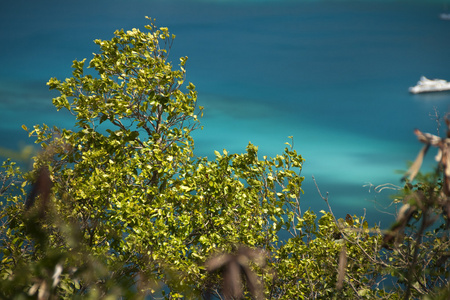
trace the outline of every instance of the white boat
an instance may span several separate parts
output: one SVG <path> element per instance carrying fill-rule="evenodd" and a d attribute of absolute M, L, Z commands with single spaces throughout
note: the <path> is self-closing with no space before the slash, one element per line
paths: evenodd
<path fill-rule="evenodd" d="M 450 13 L 441 13 L 440 15 L 440 19 L 445 20 L 450 20 Z"/>
<path fill-rule="evenodd" d="M 447 3 L 444 3 L 444 12 L 439 15 L 440 19 L 445 20 L 450 20 L 450 13 L 448 13 Z"/>
<path fill-rule="evenodd" d="M 429 79 L 424 76 L 422 76 L 418 82 L 416 86 L 412 87 L 409 88 L 409 92 L 415 94 L 419 93 L 432 92 L 437 92 L 450 90 L 450 83 L 445 80 L 439 79 Z"/>

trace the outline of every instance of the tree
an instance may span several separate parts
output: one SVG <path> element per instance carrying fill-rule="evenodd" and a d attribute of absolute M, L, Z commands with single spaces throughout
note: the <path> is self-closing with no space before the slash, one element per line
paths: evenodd
<path fill-rule="evenodd" d="M 72 77 L 62 81 L 52 78 L 47 85 L 61 94 L 52 100 L 57 110 L 66 109 L 76 118 L 74 129 L 49 128 L 45 125 L 36 125 L 30 133 L 42 147 L 42 153 L 35 158 L 34 170 L 25 176 L 23 187 L 42 178 L 38 170 L 47 170 L 52 184 L 49 197 L 39 195 L 33 203 L 28 202 L 29 212 L 23 205 L 25 194 L 9 199 L 9 208 L 17 214 L 9 214 L 9 226 L 27 228 L 20 239 L 29 241 L 25 251 L 29 256 L 19 258 L 24 261 L 52 261 L 47 276 L 54 275 L 53 270 L 62 268 L 58 276 L 64 283 L 44 293 L 62 296 L 72 294 L 87 295 L 94 290 L 103 295 L 107 295 L 112 281 L 150 295 L 156 288 L 154 282 L 161 282 L 169 292 L 169 297 L 175 298 L 183 294 L 200 295 L 208 289 L 220 293 L 220 278 L 207 276 L 204 263 L 211 254 L 220 251 L 236 251 L 239 245 L 266 248 L 279 239 L 277 234 L 283 226 L 284 206 L 294 199 L 298 202 L 302 178 L 299 173 L 303 159 L 294 150 L 287 148 L 284 154 L 278 157 L 258 159 L 258 148 L 250 143 L 244 154 L 215 153 L 215 160 L 193 157 L 194 144 L 190 133 L 199 126 L 196 105 L 197 94 L 194 85 L 190 83 L 184 88 L 186 57 L 180 58 L 180 69 L 175 71 L 168 57 L 174 37 L 166 28 L 158 28 L 152 23 L 145 32 L 135 29 L 128 31 L 118 30 L 110 41 L 95 40 L 100 49 L 85 69 L 85 60 L 73 62 Z M 88 267 L 83 264 L 83 259 L 94 262 L 110 272 L 96 280 L 77 275 L 73 271 Z M 3 255 L 13 257 L 9 266 L 4 266 L 10 277 L 14 272 L 14 255 L 8 252 Z M 29 231 L 30 220 L 43 231 L 36 235 Z M 49 289 L 51 280 L 45 285 L 41 284 L 35 291 Z M 58 260 L 49 259 L 48 252 L 58 253 Z M 17 210 L 27 211 L 22 217 Z M 197 111 L 201 116 L 202 110 L 200 106 Z M 58 292 L 59 286 L 65 292 Z"/>
<path fill-rule="evenodd" d="M 403 203 L 399 212 L 396 223 L 392 227 L 384 236 L 385 247 L 394 249 L 390 260 L 396 267 L 389 267 L 399 279 L 400 283 L 405 285 L 405 299 L 427 295 L 436 299 L 447 299 L 450 294 L 450 286 L 448 278 L 448 269 L 450 265 L 448 249 L 450 245 L 449 237 L 450 221 L 450 168 L 449 164 L 450 150 L 448 146 L 450 142 L 450 120 L 446 117 L 447 133 L 445 139 L 429 133 L 424 133 L 417 129 L 414 132 L 420 142 L 425 144 L 419 153 L 415 161 L 406 173 L 403 179 L 409 178 L 403 190 L 403 194 L 399 198 Z M 414 185 L 410 183 L 419 173 L 424 157 L 431 146 L 438 148 L 438 153 L 435 158 L 438 163 L 435 173 L 424 176 L 420 174 L 418 182 Z"/>
<path fill-rule="evenodd" d="M 383 237 L 378 227 L 370 228 L 364 218 L 348 215 L 338 219 L 330 209 L 319 217 L 311 210 L 301 210 L 302 158 L 294 149 L 292 137 L 281 155 L 260 157 L 257 146 L 250 144 L 242 154 L 215 151 L 215 159 L 195 156 L 191 132 L 199 128 L 203 108 L 196 105 L 197 93 L 192 83 L 185 84 L 187 57 L 180 58 L 179 69 L 174 70 L 169 54 L 175 36 L 151 23 L 145 33 L 137 29 L 116 31 L 112 40 L 95 40 L 100 49 L 85 68 L 86 60 L 74 61 L 72 76 L 63 81 L 52 77 L 47 84 L 61 94 L 52 100 L 57 110 L 66 109 L 74 116 L 74 128 L 67 129 L 37 125 L 29 132 L 43 149 L 35 158 L 32 171 L 24 173 L 10 161 L 5 162 L 0 173 L 1 218 L 0 239 L 0 297 L 9 299 L 128 298 L 198 298 L 213 295 L 219 298 L 248 297 L 278 299 L 306 298 L 349 299 L 399 299 L 404 287 L 400 281 L 387 289 L 381 284 L 390 277 L 400 276 L 413 269 L 407 260 L 411 239 L 399 240 L 402 246 L 391 252 L 382 250 Z M 425 255 L 415 257 L 414 268 L 419 257 L 425 257 L 438 248 L 443 259 L 447 257 L 438 240 L 431 240 L 420 249 Z M 436 267 L 438 274 L 419 280 L 408 278 L 408 293 L 416 283 L 429 279 L 442 282 L 442 268 Z"/>

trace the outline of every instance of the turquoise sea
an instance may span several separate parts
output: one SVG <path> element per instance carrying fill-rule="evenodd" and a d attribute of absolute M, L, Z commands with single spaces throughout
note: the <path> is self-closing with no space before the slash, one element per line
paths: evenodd
<path fill-rule="evenodd" d="M 374 186 L 388 183 L 401 186 L 399 170 L 405 170 L 407 161 L 413 161 L 421 146 L 413 134 L 414 128 L 437 134 L 438 128 L 435 118 L 436 111 L 442 117 L 449 111 L 450 93 L 410 95 L 407 87 L 415 85 L 421 76 L 450 80 L 450 21 L 441 20 L 438 15 L 446 10 L 444 1 L 275 1 L 227 1 L 223 0 L 183 1 L 120 0 L 42 1 L 13 0 L 4 2 L 0 11 L 0 147 L 16 150 L 32 142 L 21 128 L 22 123 L 29 127 L 41 123 L 69 127 L 74 123 L 71 116 L 53 109 L 50 99 L 56 95 L 44 85 L 50 77 L 64 78 L 70 76 L 72 59 L 90 58 L 97 49 L 92 41 L 97 38 L 110 39 L 115 29 L 143 28 L 147 21 L 144 16 L 156 17 L 158 26 L 166 26 L 177 36 L 171 52 L 173 62 L 177 64 L 179 56 L 188 56 L 188 80 L 195 84 L 199 93 L 199 104 L 205 107 L 203 130 L 195 133 L 197 154 L 212 158 L 215 150 L 242 153 L 249 141 L 259 146 L 261 155 L 274 155 L 283 151 L 289 136 L 293 136 L 295 149 L 306 159 L 302 173 L 305 177 L 302 205 L 304 210 L 310 207 L 316 211 L 326 208 L 312 180 L 313 175 L 323 194 L 327 193 L 334 212 L 340 218 L 347 213 L 361 215 L 365 213 L 371 224 L 380 222 L 384 228 L 393 220 L 394 206 L 390 206 L 390 191 L 375 192 Z M 434 153 L 430 153 L 424 167 L 432 168 Z M 443 136 L 445 127 L 438 129 Z"/>

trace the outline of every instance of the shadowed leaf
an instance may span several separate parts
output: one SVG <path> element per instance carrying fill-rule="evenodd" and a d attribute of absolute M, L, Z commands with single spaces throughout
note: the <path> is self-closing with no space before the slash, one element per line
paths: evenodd
<path fill-rule="evenodd" d="M 261 267 L 265 267 L 265 256 L 263 252 L 259 250 L 255 250 L 242 246 L 237 249 L 236 254 L 220 254 L 208 260 L 205 264 L 207 271 L 211 273 L 221 269 L 223 273 L 223 294 L 226 299 L 237 299 L 242 298 L 243 294 L 242 287 L 243 284 L 242 279 L 242 275 L 245 277 L 248 289 L 255 299 L 262 299 L 264 298 L 262 290 L 262 286 L 256 274 L 250 268 L 249 263 L 252 262 Z"/>
<path fill-rule="evenodd" d="M 38 172 L 38 176 L 35 183 L 33 184 L 32 189 L 28 196 L 27 201 L 26 199 L 25 206 L 26 210 L 29 210 L 34 204 L 36 199 L 40 194 L 42 203 L 40 207 L 41 213 L 44 211 L 49 199 L 51 190 L 52 184 L 50 177 L 48 168 L 46 166 L 42 166 Z"/>

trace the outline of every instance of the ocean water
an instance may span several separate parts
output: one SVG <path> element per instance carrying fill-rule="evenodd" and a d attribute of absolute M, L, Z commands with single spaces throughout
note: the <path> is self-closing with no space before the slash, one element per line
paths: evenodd
<path fill-rule="evenodd" d="M 413 128 L 443 135 L 446 129 L 438 126 L 434 115 L 444 116 L 449 110 L 450 93 L 411 95 L 407 91 L 422 75 L 450 80 L 450 22 L 439 19 L 438 15 L 446 10 L 442 1 L 224 1 L 143 1 L 80 1 L 74 2 L 17 0 L 6 3 L 0 13 L 0 148 L 18 149 L 32 142 L 21 128 L 22 123 L 29 127 L 43 123 L 70 128 L 74 121 L 66 112 L 56 112 L 51 103 L 54 93 L 49 91 L 45 84 L 50 77 L 64 78 L 70 76 L 72 59 L 90 58 L 97 49 L 92 41 L 97 38 L 109 39 L 115 29 L 143 28 L 147 21 L 144 16 L 156 17 L 158 26 L 165 26 L 177 36 L 171 52 L 173 62 L 177 64 L 179 56 L 189 56 L 187 80 L 195 84 L 199 93 L 198 104 L 204 106 L 203 130 L 195 132 L 196 154 L 213 158 L 215 150 L 242 153 L 249 142 L 258 145 L 261 155 L 274 155 L 283 151 L 289 136 L 293 136 L 295 149 L 306 159 L 302 173 L 305 177 L 302 200 L 303 209 L 327 209 L 317 190 L 312 175 L 324 196 L 327 192 L 334 213 L 342 218 L 347 213 L 361 215 L 365 213 L 368 221 L 387 227 L 393 219 L 394 206 L 390 206 L 392 191 L 375 192 L 374 186 L 388 183 L 401 186 L 399 169 L 405 171 L 407 161 L 413 161 L 421 146 L 413 134 Z M 432 169 L 434 154 L 431 150 L 424 167 Z"/>

